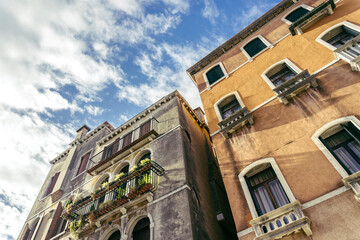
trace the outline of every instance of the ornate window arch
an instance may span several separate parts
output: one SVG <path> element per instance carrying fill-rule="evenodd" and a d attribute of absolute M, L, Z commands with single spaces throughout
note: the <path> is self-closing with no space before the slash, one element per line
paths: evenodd
<path fill-rule="evenodd" d="M 111 227 L 104 231 L 101 235 L 100 240 L 110 240 L 110 238 L 114 235 L 112 234 L 116 234 L 116 232 L 119 232 L 119 236 L 118 240 L 120 240 L 122 235 L 122 233 L 120 225 L 116 224 L 112 224 L 114 225 L 111 225 Z"/>
<path fill-rule="evenodd" d="M 114 170 L 111 175 L 111 179 L 114 179 L 115 175 L 120 173 L 121 172 L 125 173 L 125 174 L 129 172 L 130 166 L 130 162 L 128 161 L 124 161 L 119 164 L 118 165 Z"/>
<path fill-rule="evenodd" d="M 153 235 L 154 223 L 152 218 L 150 214 L 144 211 L 141 211 L 140 213 L 136 215 L 131 219 L 129 220 L 127 225 L 128 227 L 127 232 L 128 240 L 137 240 L 133 238 L 133 233 L 136 226 L 141 220 L 146 219 L 148 220 L 149 234 L 149 240 L 153 240 Z"/>
<path fill-rule="evenodd" d="M 153 152 L 151 148 L 144 148 L 146 149 L 142 149 L 134 158 L 132 162 L 131 167 L 133 167 L 133 166 L 138 164 L 143 158 L 147 157 L 151 159 L 152 161 L 153 159 Z"/>
<path fill-rule="evenodd" d="M 95 192 L 101 185 L 105 180 L 108 181 L 110 180 L 110 175 L 109 173 L 105 173 L 97 179 L 92 188 L 92 192 Z"/>
<path fill-rule="evenodd" d="M 254 162 L 249 165 L 242 170 L 239 175 L 239 179 L 246 199 L 252 216 L 255 219 L 264 214 L 261 210 L 265 212 L 270 210 L 275 207 L 276 208 L 285 204 L 291 203 L 296 201 L 296 200 L 292 192 L 279 168 L 276 163 L 274 158 L 266 158 Z M 256 176 L 261 173 L 264 173 L 269 176 L 272 175 L 271 178 L 269 177 L 266 189 L 271 192 L 265 196 L 261 191 L 265 190 L 265 187 L 260 186 L 257 194 L 252 187 L 251 180 L 252 177 Z M 265 204 L 271 205 L 271 203 L 260 202 L 268 199 L 269 198 L 266 196 L 270 196 L 272 201 L 278 204 L 280 206 L 264 207 L 258 206 L 262 204 L 267 205 Z"/>

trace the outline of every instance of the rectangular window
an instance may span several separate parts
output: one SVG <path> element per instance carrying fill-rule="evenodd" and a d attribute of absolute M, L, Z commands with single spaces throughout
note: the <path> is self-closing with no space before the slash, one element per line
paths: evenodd
<path fill-rule="evenodd" d="M 52 177 L 50 182 L 48 186 L 44 196 L 46 196 L 50 194 L 51 193 L 52 193 L 54 187 L 59 176 L 60 172 L 57 173 Z"/>
<path fill-rule="evenodd" d="M 274 84 L 275 87 L 279 86 L 283 83 L 294 77 L 294 76 L 298 74 L 296 73 L 291 69 L 284 63 L 283 62 L 282 66 L 281 70 L 280 70 L 273 75 L 271 76 L 269 76 L 270 81 Z"/>
<path fill-rule="evenodd" d="M 350 175 L 359 171 L 360 171 L 360 134 L 358 129 L 350 121 L 347 125 L 343 124 L 341 126 L 341 130 L 324 139 L 320 138 L 320 139 L 337 160 L 340 164 L 346 171 Z"/>
<path fill-rule="evenodd" d="M 102 158 L 102 160 L 107 158 L 109 157 L 118 151 L 119 145 L 119 141 L 120 139 L 119 138 L 117 139 L 110 145 L 105 148 L 104 151 Z"/>
<path fill-rule="evenodd" d="M 269 212 L 273 210 L 289 203 L 290 202 L 281 184 L 272 168 L 268 168 L 250 177 L 245 177 L 257 210 L 259 216 Z"/>
<path fill-rule="evenodd" d="M 132 132 L 128 133 L 128 134 L 124 136 L 123 141 L 123 143 L 122 148 L 126 147 L 128 145 L 132 142 Z"/>
<path fill-rule="evenodd" d="M 151 120 L 150 120 L 146 122 L 140 126 L 140 136 L 138 137 L 141 137 L 150 131 L 151 125 Z"/>
<path fill-rule="evenodd" d="M 90 152 L 86 154 L 81 158 L 81 162 L 76 174 L 77 175 L 78 175 L 86 170 L 86 166 L 87 166 L 90 155 Z"/>

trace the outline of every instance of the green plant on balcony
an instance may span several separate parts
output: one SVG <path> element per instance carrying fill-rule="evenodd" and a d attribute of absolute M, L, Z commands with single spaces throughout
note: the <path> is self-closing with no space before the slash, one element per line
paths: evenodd
<path fill-rule="evenodd" d="M 108 189 L 109 187 L 109 182 L 103 182 L 101 186 L 103 190 L 104 189 Z"/>
<path fill-rule="evenodd" d="M 71 235 L 74 239 L 78 239 L 78 238 L 82 227 L 85 223 L 82 215 L 79 220 L 75 220 L 70 223 L 69 227 Z"/>
<path fill-rule="evenodd" d="M 153 176 L 152 176 L 148 173 L 144 174 L 139 178 L 141 179 L 138 179 L 138 185 L 141 186 L 148 184 L 151 184 L 152 182 Z"/>
<path fill-rule="evenodd" d="M 152 160 L 148 158 L 144 158 L 146 159 L 141 160 L 139 164 L 137 165 L 140 167 L 145 165 L 151 162 Z"/>
<path fill-rule="evenodd" d="M 117 195 L 117 199 L 119 199 L 125 196 L 126 192 L 126 190 L 121 187 L 118 187 L 116 190 Z"/>
<path fill-rule="evenodd" d="M 135 171 L 139 168 L 137 167 L 139 166 L 135 165 L 130 169 L 130 173 L 136 172 Z"/>
<path fill-rule="evenodd" d="M 117 181 L 121 179 L 121 178 L 125 176 L 125 173 L 121 172 L 121 173 L 115 175 L 114 181 Z"/>

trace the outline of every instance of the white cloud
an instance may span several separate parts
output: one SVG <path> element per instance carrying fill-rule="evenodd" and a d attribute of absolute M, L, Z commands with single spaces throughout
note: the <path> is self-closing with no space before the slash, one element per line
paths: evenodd
<path fill-rule="evenodd" d="M 275 5 L 272 3 L 267 3 L 263 1 L 250 1 L 252 2 L 248 2 L 248 5 L 243 7 L 238 17 L 233 21 L 235 30 L 239 31 L 247 26 L 258 18 L 268 10 L 272 8 Z"/>
<path fill-rule="evenodd" d="M 215 23 L 215 19 L 220 15 L 219 11 L 214 1 L 215 0 L 204 0 L 204 4 L 205 4 L 203 11 L 202 9 L 202 13 L 203 17 L 204 17 L 208 19 L 213 23 Z"/>
<path fill-rule="evenodd" d="M 85 108 L 89 114 L 96 116 L 101 115 L 104 111 L 105 110 L 99 107 L 90 105 L 86 105 Z"/>
<path fill-rule="evenodd" d="M 127 115 L 121 114 L 120 117 L 121 122 L 125 122 L 129 120 L 129 117 Z"/>

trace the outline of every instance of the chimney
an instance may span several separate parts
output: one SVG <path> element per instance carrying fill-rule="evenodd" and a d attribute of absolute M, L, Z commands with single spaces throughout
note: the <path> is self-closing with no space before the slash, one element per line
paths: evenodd
<path fill-rule="evenodd" d="M 88 126 L 84 125 L 76 131 L 77 133 L 76 137 L 74 138 L 78 140 L 83 138 L 87 133 L 89 130 L 90 132 L 90 128 Z"/>

